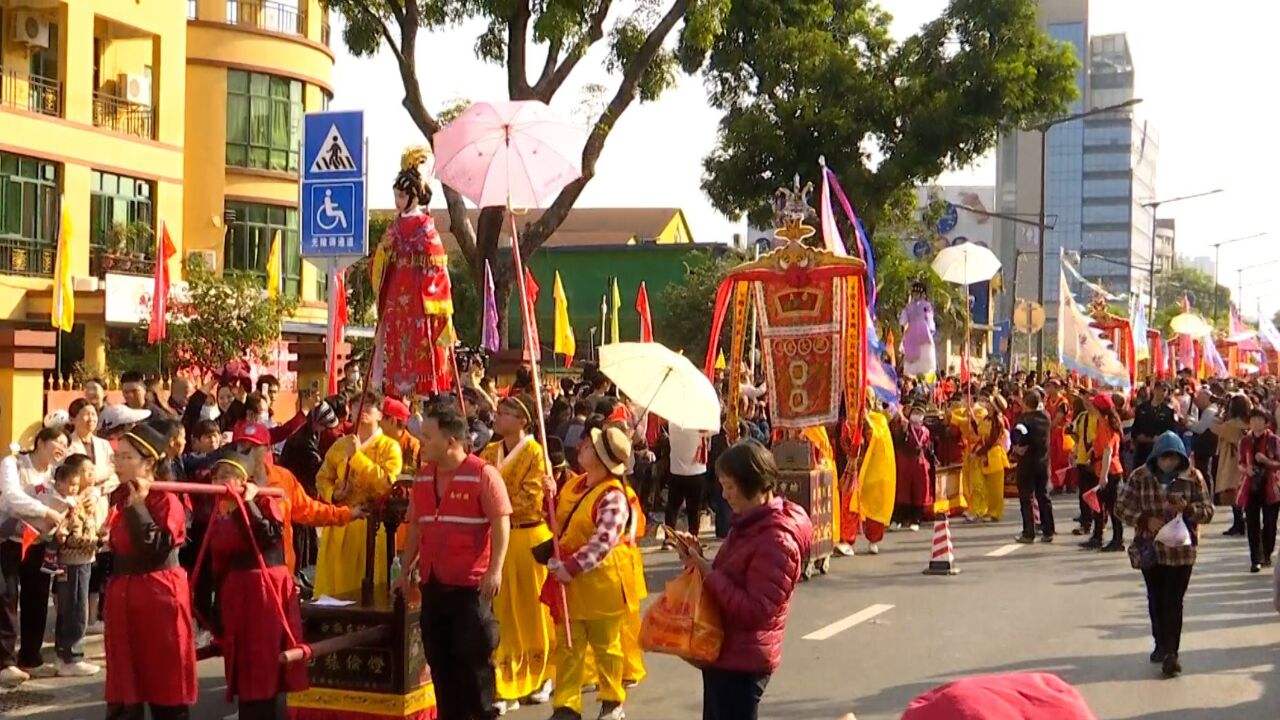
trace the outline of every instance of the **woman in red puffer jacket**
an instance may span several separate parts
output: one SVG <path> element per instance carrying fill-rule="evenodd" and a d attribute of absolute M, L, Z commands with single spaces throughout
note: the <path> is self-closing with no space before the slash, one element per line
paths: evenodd
<path fill-rule="evenodd" d="M 704 558 L 695 539 L 682 532 L 678 549 L 687 565 L 698 566 L 704 574 L 706 591 L 721 611 L 724 637 L 719 659 L 703 669 L 704 695 L 703 720 L 757 720 L 759 703 L 772 673 L 778 668 L 790 601 L 812 542 L 813 530 L 807 513 L 800 506 L 772 494 L 779 473 L 772 454 L 758 442 L 746 441 L 733 445 L 718 458 L 715 468 L 725 498 L 733 512 L 732 528 L 712 563 Z"/>

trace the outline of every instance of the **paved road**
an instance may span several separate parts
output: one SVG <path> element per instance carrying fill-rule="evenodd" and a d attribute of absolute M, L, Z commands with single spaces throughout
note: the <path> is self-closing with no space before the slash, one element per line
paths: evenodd
<path fill-rule="evenodd" d="M 912 697 L 949 679 L 968 674 L 1036 669 L 1057 672 L 1083 692 L 1100 718 L 1107 720 L 1218 720 L 1224 718 L 1280 718 L 1280 683 L 1275 682 L 1280 653 L 1280 623 L 1271 605 L 1270 575 L 1248 575 L 1245 543 L 1220 537 L 1223 523 L 1211 524 L 1189 592 L 1182 657 L 1186 675 L 1170 682 L 1159 678 L 1158 667 L 1149 664 L 1150 638 L 1141 578 L 1123 556 L 1081 552 L 1067 535 L 1058 544 L 1009 547 L 1017 528 L 1008 521 L 994 526 L 953 526 L 962 574 L 954 577 L 922 577 L 931 538 L 929 532 L 889 534 L 880 555 L 836 560 L 831 574 L 804 585 L 795 597 L 782 668 L 768 688 L 761 717 L 794 720 L 833 720 L 852 710 L 860 720 L 895 720 Z M 692 667 L 671 658 L 649 656 L 650 678 L 633 693 L 627 707 L 633 720 L 677 720 L 700 717 L 700 679 Z M 37 704 L 20 709 L 3 706 L 18 696 L 0 696 L 0 713 L 13 718 L 100 719 L 100 682 L 54 680 L 29 683 L 25 690 Z M 203 702 L 193 716 L 199 720 L 222 720 L 235 711 L 220 701 L 220 666 L 217 660 L 202 664 Z M 656 589 L 677 570 L 672 554 L 647 554 L 650 582 Z M 508 716 L 518 720 L 545 719 L 548 708 L 527 708 Z"/>

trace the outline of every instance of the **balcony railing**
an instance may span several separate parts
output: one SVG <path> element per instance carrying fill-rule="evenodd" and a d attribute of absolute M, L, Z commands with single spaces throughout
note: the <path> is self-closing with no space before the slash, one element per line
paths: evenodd
<path fill-rule="evenodd" d="M 62 82 L 36 75 L 31 75 L 14 70 L 0 68 L 0 105 L 11 107 L 36 113 L 58 117 L 62 117 L 63 107 L 63 97 Z"/>
<path fill-rule="evenodd" d="M 155 272 L 155 260 L 139 254 L 116 254 L 109 252 L 104 246 L 91 246 L 90 263 L 90 275 L 101 278 L 108 273 L 131 275 L 152 276 Z"/>
<path fill-rule="evenodd" d="M 32 239 L 0 236 L 0 274 L 40 277 L 51 277 L 54 271 L 55 247 L 53 243 Z"/>
<path fill-rule="evenodd" d="M 148 139 L 155 139 L 155 113 L 154 108 L 141 104 L 129 102 L 111 94 L 96 91 L 93 96 L 93 125 L 118 132 Z"/>
<path fill-rule="evenodd" d="M 282 2 L 271 0 L 227 0 L 226 15 L 228 24 L 249 27 L 279 33 L 306 36 L 306 22 L 305 5 L 301 8 Z"/>

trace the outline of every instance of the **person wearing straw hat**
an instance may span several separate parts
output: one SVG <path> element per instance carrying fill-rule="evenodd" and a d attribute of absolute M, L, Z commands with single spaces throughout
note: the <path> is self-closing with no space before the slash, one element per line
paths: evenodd
<path fill-rule="evenodd" d="M 499 624 L 499 641 L 495 659 L 498 703 L 503 713 L 518 708 L 522 700 L 531 704 L 545 703 L 550 699 L 551 685 L 549 659 L 554 629 L 548 609 L 538 599 L 547 576 L 546 566 L 535 561 L 532 549 L 552 539 L 544 517 L 546 464 L 543 448 L 531 434 L 536 413 L 532 396 L 512 394 L 498 403 L 493 429 L 501 438 L 487 445 L 479 456 L 497 469 L 505 484 L 512 508 L 510 541 L 501 590 L 494 601 L 494 612 Z"/>
<path fill-rule="evenodd" d="M 224 660 L 227 702 L 237 701 L 240 720 L 283 720 L 285 693 L 309 688 L 305 663 L 280 664 L 280 650 L 290 648 L 303 637 L 298 593 L 286 561 L 286 550 L 292 546 L 285 534 L 287 520 L 282 501 L 257 494 L 260 488 L 255 479 L 261 461 L 248 454 L 228 453 L 213 463 L 212 484 L 226 486 L 232 494 L 219 497 L 207 531 L 207 544 L 218 589 L 219 643 Z M 265 425 L 252 424 L 266 435 Z"/>
<path fill-rule="evenodd" d="M 560 532 L 560 558 L 552 558 L 548 564 L 552 577 L 564 586 L 567 608 L 558 608 L 555 656 L 556 687 L 553 694 L 554 720 L 574 720 L 582 717 L 582 697 L 587 651 L 593 654 L 599 676 L 599 697 L 603 705 L 598 720 L 623 720 L 626 692 L 623 685 L 624 657 L 622 646 L 622 628 L 630 607 L 627 591 L 634 577 L 633 556 L 626 552 L 617 552 L 627 527 L 630 513 L 624 481 L 627 460 L 633 448 L 626 432 L 612 424 L 600 429 L 591 429 L 579 447 L 579 460 L 585 473 L 567 483 L 559 499 L 556 515 Z"/>
<path fill-rule="evenodd" d="M 148 425 L 139 425 L 123 435 L 113 459 L 120 486 L 112 496 L 112 506 L 119 519 L 110 524 L 109 542 L 113 552 L 113 573 L 106 588 L 104 611 L 106 668 L 105 693 L 108 720 L 143 719 L 148 705 L 153 720 L 186 720 L 199 695 L 189 587 L 186 573 L 178 563 L 178 549 L 186 540 L 186 513 L 181 499 L 176 494 L 151 490 L 157 466 L 166 461 L 165 438 Z"/>

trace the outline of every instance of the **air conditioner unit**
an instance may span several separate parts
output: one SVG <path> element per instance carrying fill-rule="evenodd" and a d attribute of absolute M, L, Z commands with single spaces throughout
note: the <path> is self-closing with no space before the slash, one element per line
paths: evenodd
<path fill-rule="evenodd" d="M 42 16 L 25 12 L 17 12 L 14 16 L 14 40 L 25 45 L 29 48 L 48 48 L 50 28 L 48 19 Z"/>
<path fill-rule="evenodd" d="M 125 100 L 130 103 L 149 107 L 152 103 L 152 86 L 151 79 L 145 76 L 137 74 L 120 74 L 118 78 L 118 93 Z"/>
<path fill-rule="evenodd" d="M 194 250 L 187 253 L 188 260 L 198 256 L 204 268 L 211 271 L 216 270 L 217 266 L 217 257 L 215 252 L 211 250 Z"/>

